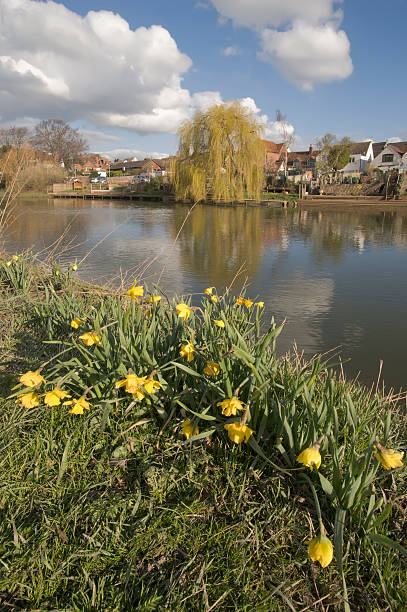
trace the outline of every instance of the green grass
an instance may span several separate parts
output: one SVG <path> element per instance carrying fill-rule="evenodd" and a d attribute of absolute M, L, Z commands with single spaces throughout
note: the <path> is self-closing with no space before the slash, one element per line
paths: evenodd
<path fill-rule="evenodd" d="M 261 194 L 261 199 L 272 200 L 274 199 L 279 200 L 292 201 L 296 201 L 299 199 L 299 195 L 295 193 L 287 193 L 285 194 L 281 192 L 279 193 L 275 193 L 264 191 Z"/>
<path fill-rule="evenodd" d="M 116 295 L 78 283 L 70 274 L 50 272 L 20 261 L 13 271 L 3 269 L 0 299 L 0 394 L 1 416 L 0 492 L 0 609 L 9 610 L 260 610 L 322 610 L 343 608 L 343 586 L 337 561 L 324 569 L 308 560 L 307 545 L 318 520 L 308 482 L 282 473 L 266 460 L 270 459 L 285 469 L 292 469 L 288 454 L 283 462 L 271 435 L 257 436 L 266 458 L 245 445 L 232 445 L 220 428 L 213 436 L 186 443 L 180 431 L 180 407 L 172 417 L 166 396 L 137 403 L 126 401 L 126 394 L 114 395 L 108 380 L 122 377 L 105 369 L 119 355 L 125 364 L 128 355 L 141 354 L 140 338 L 158 319 L 162 336 L 156 340 L 156 355 L 166 350 L 166 329 L 185 338 L 182 326 L 172 327 L 171 303 L 158 305 L 146 327 L 137 313 L 146 307 L 125 306 Z M 407 544 L 407 495 L 404 469 L 387 473 L 382 470 L 361 501 L 349 510 L 345 531 L 344 570 L 351 610 L 404 610 L 407 605 L 406 559 L 401 550 L 372 545 L 365 532 L 373 526 L 365 519 L 372 494 L 381 506 L 374 512 L 375 532 L 390 537 L 398 546 Z M 307 366 L 286 360 L 273 360 L 270 352 L 266 361 L 272 372 L 273 395 L 260 400 L 285 404 L 293 397 L 298 420 L 310 399 L 314 407 L 327 396 L 337 415 L 337 447 L 324 446 L 322 471 L 330 481 L 335 476 L 331 461 L 338 449 L 341 474 L 345 481 L 354 451 L 362 458 L 374 428 L 384 435 L 388 414 L 394 419 L 389 432 L 393 448 L 405 448 L 406 432 L 405 405 L 368 393 L 358 385 L 331 379 L 326 366 Z M 69 352 L 44 369 L 47 380 L 75 371 L 83 382 L 93 373 L 97 351 L 79 346 L 68 323 L 73 316 L 84 316 L 94 329 L 102 311 L 111 326 L 105 330 L 111 344 L 99 348 L 101 400 L 94 390 L 93 409 L 81 416 L 68 414 L 68 408 L 39 406 L 27 411 L 8 398 L 22 371 L 35 369 L 67 347 Z M 196 412 L 202 405 L 201 380 L 176 367 L 164 369 L 162 377 L 171 382 L 171 393 Z M 256 354 L 252 325 L 240 311 L 211 305 L 204 309 L 235 323 L 225 331 L 232 336 L 239 329 L 252 354 Z M 325 496 L 315 476 L 308 471 L 316 488 L 329 537 L 333 539 L 336 502 Z M 188 339 L 194 334 L 196 347 L 209 342 L 202 325 L 193 323 L 198 314 L 190 316 Z M 235 356 L 230 374 L 233 390 L 245 374 L 246 364 Z M 124 336 L 115 336 L 118 302 L 130 318 L 118 325 Z M 120 401 L 107 410 L 109 393 Z M 253 391 L 251 425 L 257 416 Z M 222 329 L 214 335 L 212 350 L 221 337 Z M 189 366 L 199 370 L 199 354 Z M 201 432 L 211 424 L 199 418 Z M 258 375 L 263 376 L 260 356 L 257 362 Z M 182 365 L 177 349 L 172 358 Z M 70 383 L 73 392 L 77 383 L 75 376 Z M 308 416 L 301 427 L 306 431 Z"/>

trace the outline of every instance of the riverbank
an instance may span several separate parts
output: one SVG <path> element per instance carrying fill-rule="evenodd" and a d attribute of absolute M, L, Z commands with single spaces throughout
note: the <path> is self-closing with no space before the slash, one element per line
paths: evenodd
<path fill-rule="evenodd" d="M 394 400 L 369 393 L 355 383 L 336 380 L 318 357 L 306 366 L 296 359 L 275 359 L 274 344 L 280 331 L 272 326 L 265 338 L 260 331 L 262 305 L 244 295 L 240 306 L 233 297 L 210 291 L 202 299 L 201 311 L 153 296 L 136 286 L 131 297 L 80 283 L 71 267 L 41 267 L 22 257 L 10 264 L 0 264 L 1 363 L 0 378 L 2 421 L 0 480 L 2 489 L 0 532 L 3 568 L 0 578 L 1 604 L 9 609 L 158 609 L 185 610 L 312 609 L 341 608 L 344 604 L 343 576 L 346 580 L 351 609 L 403 609 L 407 603 L 407 586 L 403 544 L 407 526 L 405 468 L 386 472 L 372 454 L 374 436 L 401 450 L 407 436 L 405 417 Z M 36 371 L 43 363 L 40 395 L 57 385 L 74 398 L 85 396 L 90 405 L 82 414 L 69 413 L 77 404 L 46 406 L 43 398 L 34 408 L 19 407 L 13 394 L 22 395 L 19 376 L 28 370 Z M 317 534 L 320 511 L 329 538 L 334 542 L 336 558 L 325 569 L 307 559 L 308 539 Z M 232 442 L 224 425 L 240 419 L 243 412 L 228 413 L 216 405 L 233 395 L 243 402 L 248 425 L 254 432 L 246 442 Z M 312 471 L 296 462 L 296 456 L 325 432 L 320 472 Z M 149 392 L 138 387 L 135 398 L 115 383 L 127 376 L 129 369 L 160 383 Z M 184 423 L 187 418 L 199 428 L 194 439 L 186 440 Z M 86 346 L 80 337 L 91 331 L 100 336 Z M 340 503 L 344 532 L 334 525 Z M 370 480 L 357 479 L 360 468 Z M 336 461 L 342 477 L 336 483 Z M 78 331 L 70 322 L 80 317 Z"/>

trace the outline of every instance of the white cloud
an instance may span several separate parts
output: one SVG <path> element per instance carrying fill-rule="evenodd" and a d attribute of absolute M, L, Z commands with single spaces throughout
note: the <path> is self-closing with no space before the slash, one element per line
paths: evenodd
<path fill-rule="evenodd" d="M 126 20 L 111 11 L 91 11 L 83 17 L 54 1 L 40 2 L 32 0 L 0 0 L 1 55 L 0 60 L 0 106 L 3 123 L 21 117 L 33 117 L 37 119 L 60 117 L 68 121 L 87 120 L 98 126 L 122 127 L 142 133 L 149 132 L 174 133 L 181 121 L 190 117 L 203 100 L 220 99 L 218 92 L 204 92 L 193 95 L 182 86 L 182 75 L 190 69 L 193 61 L 179 50 L 176 42 L 163 26 L 142 27 L 132 30 Z"/>
<path fill-rule="evenodd" d="M 118 148 L 113 150 L 103 151 L 102 155 L 112 160 L 117 158 L 122 159 L 127 159 L 134 158 L 138 160 L 142 160 L 148 158 L 158 159 L 162 159 L 168 157 L 168 154 L 164 153 L 154 152 L 147 152 L 129 148 Z"/>
<path fill-rule="evenodd" d="M 336 10 L 337 5 L 343 2 L 340 0 L 210 0 L 223 19 L 231 19 L 235 25 L 250 27 L 258 33 L 261 49 L 258 58 L 271 63 L 289 80 L 305 90 L 312 90 L 315 83 L 326 83 L 347 78 L 354 71 L 350 54 L 350 42 L 345 32 L 339 28 L 343 15 L 341 10 Z"/>
<path fill-rule="evenodd" d="M 210 6 L 207 2 L 199 1 L 195 3 L 194 7 L 198 9 L 202 9 L 206 10 L 210 8 Z"/>
<path fill-rule="evenodd" d="M 399 137 L 391 137 L 386 139 L 386 143 L 395 143 L 402 142 L 402 139 Z"/>
<path fill-rule="evenodd" d="M 229 46 L 221 50 L 221 54 L 227 57 L 232 56 L 240 55 L 241 53 L 240 49 L 236 46 Z"/>
<path fill-rule="evenodd" d="M 230 18 L 237 25 L 261 29 L 266 26 L 279 27 L 298 19 L 303 19 L 311 23 L 318 23 L 332 18 L 338 14 L 334 12 L 334 5 L 343 1 L 341 0 L 211 0 L 214 6 L 223 18 Z"/>
<path fill-rule="evenodd" d="M 276 30 L 266 29 L 262 31 L 261 38 L 262 51 L 259 55 L 261 59 L 272 62 L 287 79 L 295 83 L 305 90 L 312 90 L 315 82 L 327 83 L 336 80 L 341 80 L 349 76 L 353 70 L 352 61 L 350 57 L 350 43 L 344 31 L 337 31 L 330 25 L 312 25 L 302 22 L 296 22 L 289 30 L 280 32 Z"/>

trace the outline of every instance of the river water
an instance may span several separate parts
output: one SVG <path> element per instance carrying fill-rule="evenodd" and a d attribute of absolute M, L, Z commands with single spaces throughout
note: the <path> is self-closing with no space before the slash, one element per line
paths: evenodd
<path fill-rule="evenodd" d="M 350 359 L 344 366 L 347 375 L 356 376 L 367 385 L 377 378 L 380 360 L 384 360 L 383 375 L 387 386 L 407 388 L 406 355 L 407 335 L 407 208 L 392 208 L 388 203 L 374 208 L 367 207 L 311 209 L 272 209 L 260 207 L 219 207 L 200 205 L 191 210 L 188 206 L 148 203 L 132 204 L 116 201 L 45 199 L 21 200 L 17 203 L 18 213 L 5 230 L 5 246 L 9 254 L 29 249 L 44 255 L 52 250 L 63 264 L 82 260 L 78 273 L 83 279 L 118 285 L 124 277 L 126 287 L 137 277 L 149 284 L 160 279 L 160 286 L 171 294 L 196 294 L 213 285 L 220 291 L 232 283 L 236 291 L 247 281 L 249 296 L 264 300 L 267 318 L 273 314 L 277 322 L 288 321 L 279 341 L 279 353 L 290 350 L 294 341 L 307 357 L 336 348 L 343 360 Z"/>

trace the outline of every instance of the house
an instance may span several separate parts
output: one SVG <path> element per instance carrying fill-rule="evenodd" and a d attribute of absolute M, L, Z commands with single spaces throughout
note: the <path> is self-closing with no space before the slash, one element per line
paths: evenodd
<path fill-rule="evenodd" d="M 153 176 L 161 175 L 163 171 L 162 167 L 156 161 L 150 158 L 147 158 L 143 160 L 121 160 L 113 162 L 110 167 L 111 171 L 120 171 L 127 174 L 147 174 Z"/>
<path fill-rule="evenodd" d="M 295 182 L 302 180 L 311 180 L 315 174 L 317 158 L 320 152 L 315 150 L 311 144 L 308 151 L 304 151 L 288 152 L 287 155 L 287 167 L 286 167 L 288 175 Z"/>
<path fill-rule="evenodd" d="M 286 161 L 287 149 L 286 145 L 283 143 L 276 143 L 272 141 L 268 140 L 261 140 L 265 146 L 265 170 L 266 174 L 272 174 L 277 173 L 284 170 Z"/>
<path fill-rule="evenodd" d="M 82 160 L 82 162 L 74 165 L 74 169 L 78 171 L 86 174 L 92 172 L 102 172 L 106 173 L 110 166 L 112 162 L 106 158 L 100 156 L 100 154 L 94 154 L 90 153 L 92 154 L 88 154 L 86 158 Z"/>
<path fill-rule="evenodd" d="M 372 162 L 373 166 L 383 171 L 396 170 L 403 171 L 407 170 L 406 158 L 407 148 L 407 142 L 392 142 L 390 143 L 384 143 L 384 147 L 380 149 Z"/>
<path fill-rule="evenodd" d="M 363 173 L 374 158 L 373 145 L 373 141 L 368 141 L 357 143 L 353 143 L 350 153 L 350 158 L 348 163 L 345 167 L 341 169 L 341 173 L 348 174 Z"/>

